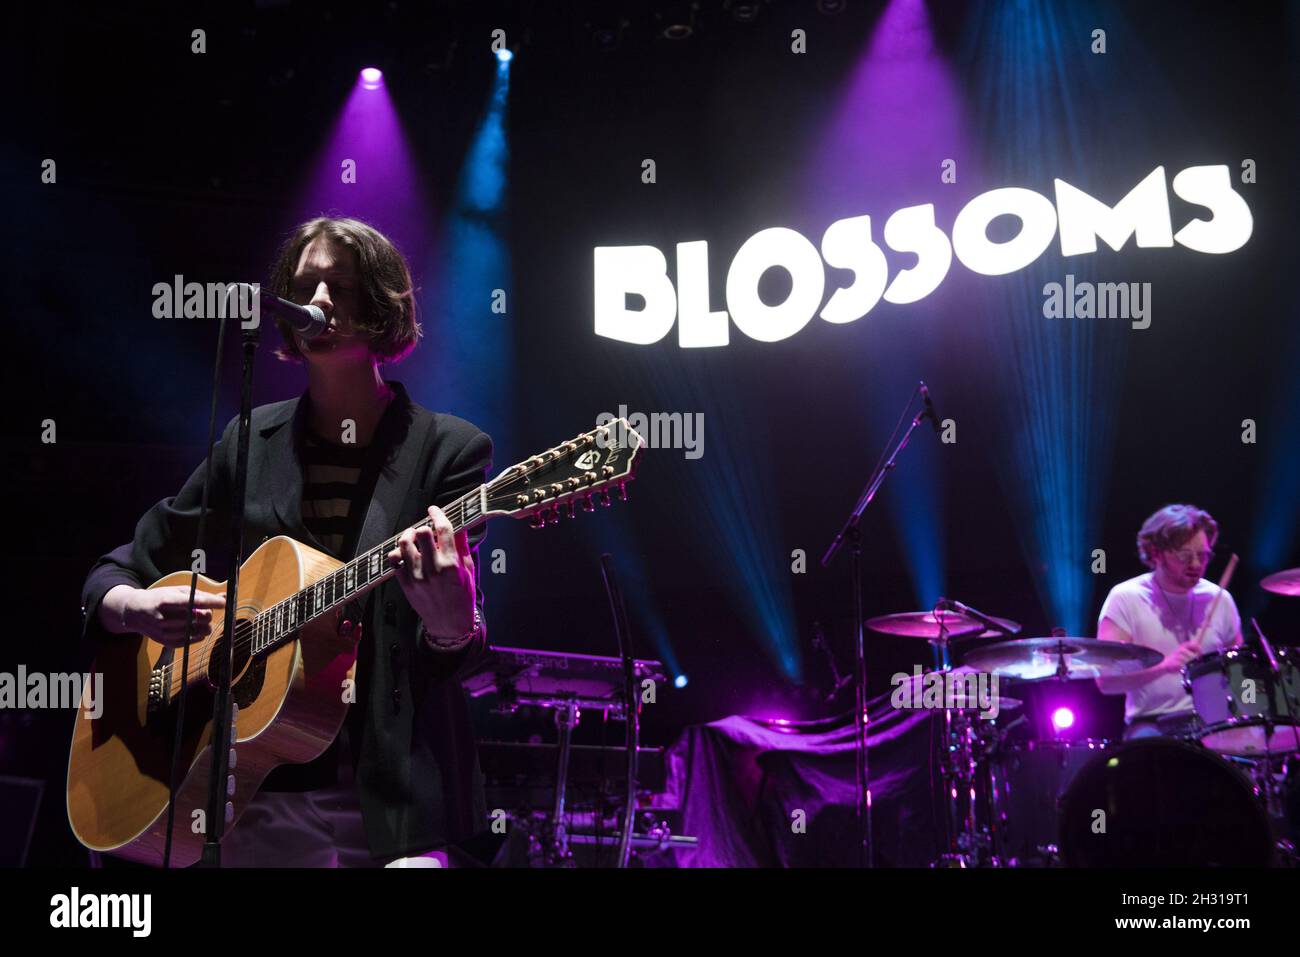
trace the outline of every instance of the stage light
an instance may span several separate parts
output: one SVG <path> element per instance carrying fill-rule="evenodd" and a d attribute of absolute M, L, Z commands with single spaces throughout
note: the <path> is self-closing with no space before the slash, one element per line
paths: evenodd
<path fill-rule="evenodd" d="M 496 57 L 500 63 L 504 64 L 510 62 L 513 58 L 513 52 L 508 48 L 502 48 L 496 52 Z"/>
<path fill-rule="evenodd" d="M 373 67 L 368 67 L 361 70 L 360 75 L 362 85 L 365 89 L 372 90 L 379 89 L 383 84 L 383 74 L 380 69 Z"/>
<path fill-rule="evenodd" d="M 659 30 L 661 37 L 668 40 L 684 40 L 690 38 L 694 32 L 696 18 L 699 8 L 698 0 L 679 0 L 676 3 L 666 4 L 668 9 L 656 13 L 655 18 L 660 25 Z"/>
<path fill-rule="evenodd" d="M 683 674 L 678 674 L 674 680 L 674 686 L 679 689 L 686 687 L 688 683 L 688 679 L 687 676 Z"/>
<path fill-rule="evenodd" d="M 1058 732 L 1068 729 L 1074 725 L 1075 721 L 1075 716 L 1072 710 L 1066 707 L 1061 707 L 1054 710 L 1052 717 L 1053 728 Z"/>

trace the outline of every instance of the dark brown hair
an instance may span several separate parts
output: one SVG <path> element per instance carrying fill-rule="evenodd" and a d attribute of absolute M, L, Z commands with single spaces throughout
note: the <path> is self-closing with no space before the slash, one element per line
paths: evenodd
<path fill-rule="evenodd" d="M 1143 564 L 1150 568 L 1155 568 L 1155 551 L 1166 551 L 1179 548 L 1194 536 L 1199 531 L 1204 531 L 1211 548 L 1218 538 L 1218 525 L 1209 513 L 1194 506 L 1183 504 L 1171 504 L 1160 509 L 1147 518 L 1140 529 L 1137 539 L 1138 553 Z"/>
<path fill-rule="evenodd" d="M 281 247 L 271 274 L 270 291 L 281 298 L 293 299 L 293 278 L 303 251 L 315 238 L 324 237 L 356 254 L 360 287 L 360 315 L 353 317 L 355 328 L 368 335 L 371 352 L 383 362 L 398 362 L 413 349 L 422 332 L 417 319 L 412 279 L 405 258 L 388 238 L 368 224 L 353 218 L 318 217 L 300 225 Z M 302 361 L 302 356 L 291 330 L 281 319 L 276 324 L 284 343 L 274 352 L 279 358 L 289 361 Z"/>

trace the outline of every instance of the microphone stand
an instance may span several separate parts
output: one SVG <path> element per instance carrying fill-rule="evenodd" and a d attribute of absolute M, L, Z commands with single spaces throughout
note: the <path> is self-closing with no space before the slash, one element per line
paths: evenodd
<path fill-rule="evenodd" d="M 878 492 L 888 474 L 894 469 L 898 455 L 907 445 L 912 434 L 928 413 L 923 409 L 915 417 L 888 459 L 870 477 L 851 513 L 822 558 L 821 565 L 828 568 L 847 540 L 849 544 L 853 612 L 855 632 L 855 676 L 856 680 L 855 741 L 857 789 L 857 817 L 859 829 L 859 864 L 868 869 L 874 866 L 867 740 L 868 733 L 867 698 L 867 676 L 864 645 L 864 619 L 861 576 L 861 539 L 859 527 L 862 514 Z M 909 409 L 915 392 L 908 402 Z"/>
<path fill-rule="evenodd" d="M 635 662 L 623 594 L 619 586 L 611 554 L 601 554 L 602 573 L 611 608 L 624 676 L 625 720 L 627 756 L 626 771 L 626 801 L 617 849 L 616 868 L 627 868 L 631 841 L 635 824 L 639 737 L 639 702 L 635 685 Z"/>
<path fill-rule="evenodd" d="M 208 677 L 217 684 L 213 700 L 211 750 L 209 775 L 206 836 L 199 867 L 221 867 L 221 841 L 224 832 L 227 798 L 232 796 L 228 780 L 231 745 L 234 735 L 231 695 L 233 652 L 237 622 L 237 593 L 240 567 L 244 556 L 243 526 L 251 419 L 251 401 L 254 360 L 259 340 L 259 323 L 250 328 L 243 328 L 243 344 L 240 413 L 239 417 L 235 474 L 231 508 L 233 555 L 227 586 L 222 642 L 212 657 L 213 668 Z"/>
<path fill-rule="evenodd" d="M 980 623 L 988 630 L 995 630 L 1005 636 L 1014 638 L 1017 633 L 1000 622 L 977 610 L 958 601 L 940 597 L 936 603 L 935 609 L 951 611 Z"/>

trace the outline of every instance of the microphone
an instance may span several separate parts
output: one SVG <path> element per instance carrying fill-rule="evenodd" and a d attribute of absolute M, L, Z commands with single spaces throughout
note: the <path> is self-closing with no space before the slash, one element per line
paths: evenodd
<path fill-rule="evenodd" d="M 1005 626 L 979 611 L 956 600 L 940 597 L 936 603 L 936 609 L 942 609 L 952 611 L 974 620 L 983 625 L 988 629 L 996 630 L 1007 635 L 1014 635 Z"/>
<path fill-rule="evenodd" d="M 924 415 L 929 418 L 932 423 L 932 427 L 937 434 L 942 432 L 940 421 L 934 409 L 928 388 L 924 381 L 920 381 L 919 386 L 924 405 Z"/>
<path fill-rule="evenodd" d="M 259 304 L 260 313 L 285 321 L 296 333 L 309 340 L 322 337 L 329 331 L 329 323 L 322 310 L 314 305 L 300 305 L 253 288 L 247 284 L 238 284 L 241 298 L 251 294 Z"/>

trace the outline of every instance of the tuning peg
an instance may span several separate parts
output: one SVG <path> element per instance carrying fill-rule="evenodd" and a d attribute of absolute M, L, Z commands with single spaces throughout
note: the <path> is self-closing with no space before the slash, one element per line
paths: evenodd
<path fill-rule="evenodd" d="M 605 489 L 600 492 L 601 498 L 601 505 L 604 507 L 610 507 L 612 504 L 612 499 L 608 489 Z"/>
<path fill-rule="evenodd" d="M 575 502 L 571 500 L 566 503 L 567 513 L 568 518 L 575 518 Z"/>
<path fill-rule="evenodd" d="M 225 823 L 229 824 L 233 823 L 234 817 L 233 802 L 227 802 L 224 809 Z"/>
<path fill-rule="evenodd" d="M 553 507 L 546 516 L 546 523 L 549 524 L 554 525 L 559 523 L 560 516 L 558 507 Z"/>
<path fill-rule="evenodd" d="M 595 505 L 592 496 L 589 492 L 583 499 L 583 510 L 586 512 L 593 512 L 595 509 Z"/>
<path fill-rule="evenodd" d="M 228 764 L 228 768 L 233 771 L 237 765 L 237 754 L 236 749 L 233 747 L 229 749 Z"/>
<path fill-rule="evenodd" d="M 541 528 L 545 525 L 545 521 L 542 511 L 537 511 L 533 516 L 529 523 L 529 527 L 535 529 Z"/>
<path fill-rule="evenodd" d="M 227 780 L 227 796 L 233 797 L 236 791 L 236 779 L 233 774 L 229 774 Z"/>
<path fill-rule="evenodd" d="M 626 482 L 619 482 L 619 497 L 620 501 L 626 502 L 628 499 L 626 486 Z"/>

